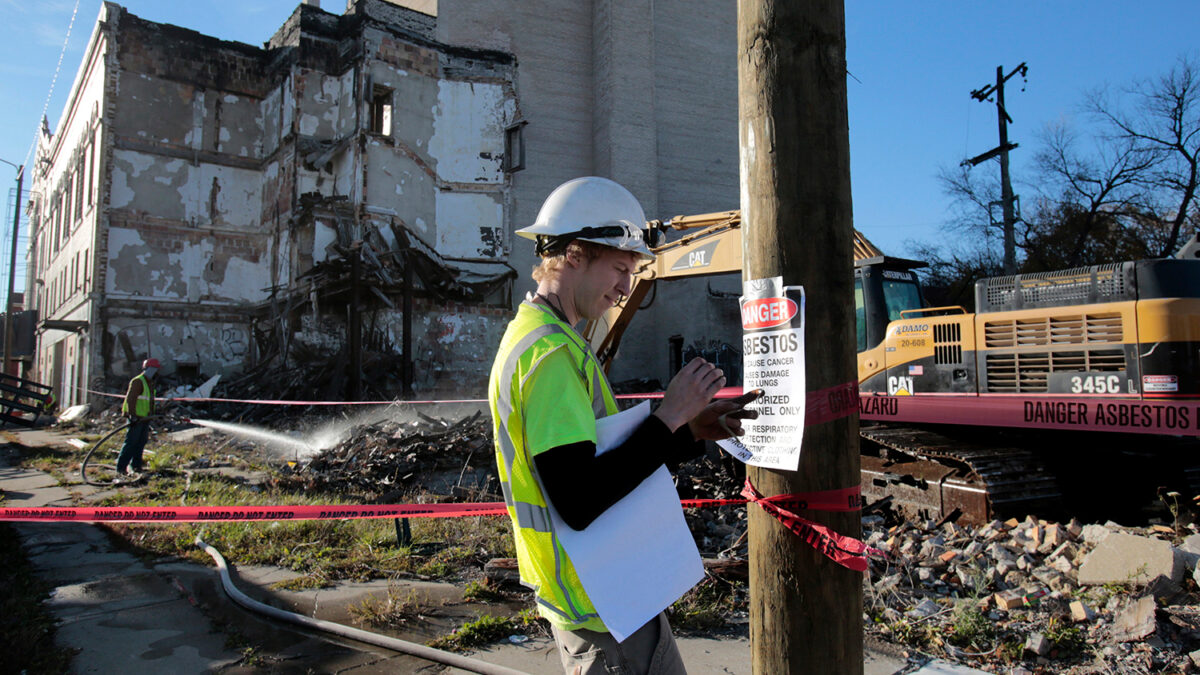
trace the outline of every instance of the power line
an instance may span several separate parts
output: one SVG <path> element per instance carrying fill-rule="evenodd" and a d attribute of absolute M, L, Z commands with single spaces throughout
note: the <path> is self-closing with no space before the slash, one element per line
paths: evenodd
<path fill-rule="evenodd" d="M 37 121 L 33 139 L 22 164 L 28 166 L 33 153 L 36 147 L 41 126 L 41 120 L 46 118 L 49 106 L 67 49 L 79 6 L 79 0 L 76 0 L 58 60 L 43 109 L 42 114 Z"/>

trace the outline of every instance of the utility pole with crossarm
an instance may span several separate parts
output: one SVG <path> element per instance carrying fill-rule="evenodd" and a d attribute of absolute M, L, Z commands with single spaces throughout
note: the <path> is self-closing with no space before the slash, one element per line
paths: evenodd
<path fill-rule="evenodd" d="M 1002 223 L 1004 243 L 1004 272 L 1007 276 L 1016 274 L 1015 238 L 1015 225 L 1017 218 L 1015 206 L 1016 199 L 1012 190 L 1009 169 L 1009 151 L 1018 147 L 1017 143 L 1010 143 L 1008 139 L 1007 124 L 1013 122 L 1005 107 L 1004 84 L 1016 74 L 1026 77 L 1028 70 L 1027 64 L 1023 62 L 1005 76 L 1001 65 L 997 67 L 995 84 L 982 87 L 971 92 L 971 97 L 980 101 L 990 100 L 994 93 L 998 114 L 999 144 L 996 148 L 975 157 L 966 160 L 961 164 L 975 166 L 984 161 L 999 156 L 1001 175 L 1001 191 Z"/>

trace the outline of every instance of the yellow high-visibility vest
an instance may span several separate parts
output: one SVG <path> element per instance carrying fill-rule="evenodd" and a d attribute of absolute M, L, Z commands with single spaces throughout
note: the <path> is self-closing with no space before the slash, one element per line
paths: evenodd
<path fill-rule="evenodd" d="M 141 381 L 142 385 L 142 390 L 135 403 L 135 414 L 139 417 L 146 417 L 150 415 L 152 411 L 152 405 L 154 398 L 154 391 L 148 379 L 143 372 L 136 377 L 135 376 L 134 381 Z M 129 415 L 127 398 L 122 404 L 122 415 Z"/>
<path fill-rule="evenodd" d="M 506 330 L 491 372 L 489 390 L 498 469 L 507 509 L 513 524 L 515 544 L 522 583 L 534 589 L 540 615 L 561 628 L 607 631 L 580 582 L 571 561 L 556 536 L 533 459 L 536 454 L 558 446 L 583 441 L 596 442 L 595 419 L 618 412 L 614 395 L 593 351 L 575 331 L 543 307 L 525 301 Z"/>

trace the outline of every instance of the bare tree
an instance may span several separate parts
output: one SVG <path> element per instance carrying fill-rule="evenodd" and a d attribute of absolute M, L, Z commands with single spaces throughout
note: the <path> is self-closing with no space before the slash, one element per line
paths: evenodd
<path fill-rule="evenodd" d="M 1118 147 L 1127 148 L 1140 158 L 1147 157 L 1153 160 L 1137 180 L 1144 186 L 1142 216 L 1163 226 L 1165 234 L 1159 256 L 1171 255 L 1179 243 L 1185 227 L 1195 220 L 1197 186 L 1200 181 L 1200 76 L 1195 58 L 1181 57 L 1168 73 L 1157 78 L 1139 81 L 1122 91 L 1124 96 L 1111 95 L 1108 89 L 1097 90 L 1087 95 L 1085 108 L 1108 127 L 1103 137 Z"/>
<path fill-rule="evenodd" d="M 1090 151 L 1081 150 L 1079 136 L 1068 123 L 1059 121 L 1046 126 L 1039 136 L 1041 148 L 1035 156 L 1038 198 L 1033 217 L 1026 221 L 1019 244 L 1035 265 L 1042 270 L 1097 263 L 1095 252 L 1111 248 L 1113 253 L 1130 250 L 1129 246 L 1111 246 L 1119 240 L 1137 241 L 1148 239 L 1141 226 L 1144 219 L 1135 216 L 1152 209 L 1146 202 L 1146 184 L 1151 173 L 1160 162 L 1160 158 L 1129 138 L 1119 137 L 1095 143 Z"/>

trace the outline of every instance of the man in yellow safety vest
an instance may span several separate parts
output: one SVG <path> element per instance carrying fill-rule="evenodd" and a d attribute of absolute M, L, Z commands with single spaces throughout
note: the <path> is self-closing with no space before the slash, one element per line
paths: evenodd
<path fill-rule="evenodd" d="M 535 240 L 540 263 L 532 273 L 539 287 L 523 301 L 502 339 L 490 376 L 489 391 L 499 474 L 513 529 L 522 582 L 534 588 L 539 611 L 551 624 L 566 673 L 684 673 L 684 667 L 664 613 L 618 643 L 602 622 L 556 536 L 547 506 L 552 504 L 567 526 L 580 531 L 661 467 L 696 457 L 703 452 L 702 439 L 718 439 L 742 433 L 740 419 L 758 416 L 742 408 L 755 394 L 713 403 L 713 397 L 726 381 L 721 370 L 697 357 L 672 378 L 657 409 L 620 445 L 597 456 L 596 420 L 619 411 L 610 386 L 593 351 L 573 327 L 584 319 L 597 319 L 630 293 L 632 274 L 642 262 L 655 258 L 643 238 L 644 212 L 634 196 L 621 185 L 604 178 L 585 176 L 558 186 L 544 202 L 535 224 L 516 233 Z M 611 547 L 618 551 L 624 543 L 613 540 Z"/>
<path fill-rule="evenodd" d="M 126 475 L 134 477 L 139 475 L 143 467 L 143 451 L 149 435 L 149 417 L 153 414 L 155 406 L 155 392 L 153 384 L 161 365 L 157 359 L 149 358 L 143 362 L 143 371 L 131 380 L 122 407 L 122 413 L 130 421 L 124 443 L 117 462 L 118 479 Z"/>

